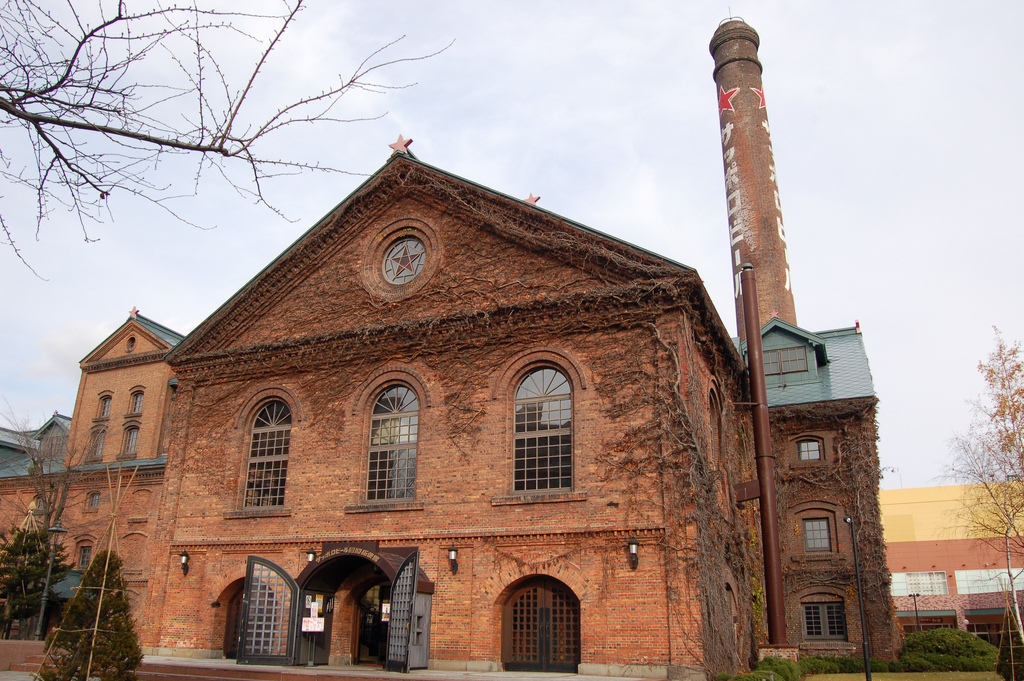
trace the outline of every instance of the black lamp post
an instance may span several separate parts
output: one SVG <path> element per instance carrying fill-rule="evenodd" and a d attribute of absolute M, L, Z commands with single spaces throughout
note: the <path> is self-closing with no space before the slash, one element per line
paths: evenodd
<path fill-rule="evenodd" d="M 843 521 L 851 526 L 851 534 L 853 542 L 854 560 L 858 594 L 858 598 L 863 642 L 863 652 L 865 669 L 866 681 L 872 681 L 872 675 L 870 661 L 870 652 L 868 632 L 867 630 L 859 562 L 858 544 L 856 533 L 856 526 L 852 517 L 846 516 Z"/>
<path fill-rule="evenodd" d="M 45 579 L 37 625 L 35 635 L 35 640 L 41 640 L 44 627 L 44 618 L 46 607 L 48 600 L 48 596 L 56 547 L 60 540 L 60 536 L 68 531 L 60 525 L 59 518 L 54 525 L 48 529 L 49 549 L 47 573 Z"/>
<path fill-rule="evenodd" d="M 914 603 L 915 613 L 916 631 L 920 632 L 921 630 L 919 612 L 917 598 L 922 595 L 919 593 L 913 593 L 908 595 L 913 598 Z"/>

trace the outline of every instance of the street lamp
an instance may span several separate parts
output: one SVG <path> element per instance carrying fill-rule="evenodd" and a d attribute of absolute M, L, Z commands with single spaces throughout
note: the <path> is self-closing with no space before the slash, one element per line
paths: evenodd
<path fill-rule="evenodd" d="M 44 626 L 44 616 L 47 603 L 56 546 L 60 541 L 60 536 L 68 532 L 60 523 L 59 518 L 54 525 L 48 529 L 49 546 L 48 565 L 47 571 L 45 579 L 37 625 L 35 635 L 35 640 L 41 640 Z"/>
<path fill-rule="evenodd" d="M 920 632 L 921 630 L 919 612 L 917 598 L 922 594 L 918 593 L 907 594 L 912 597 L 914 601 L 916 627 L 916 631 Z"/>
<path fill-rule="evenodd" d="M 855 572 L 857 585 L 859 608 L 862 632 L 864 661 L 866 681 L 872 681 L 872 677 L 870 661 L 870 652 L 868 631 L 867 630 L 859 562 L 858 545 L 856 533 L 856 527 L 852 517 L 846 516 L 843 521 L 850 525 L 854 555 Z"/>

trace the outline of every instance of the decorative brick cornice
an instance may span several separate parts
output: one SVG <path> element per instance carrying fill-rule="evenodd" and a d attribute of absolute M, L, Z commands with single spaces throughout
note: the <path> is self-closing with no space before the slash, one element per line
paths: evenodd
<path fill-rule="evenodd" d="M 151 363 L 163 362 L 167 354 L 166 352 L 151 352 L 149 353 L 135 354 L 107 360 L 83 364 L 81 368 L 84 373 L 91 373 Z"/>

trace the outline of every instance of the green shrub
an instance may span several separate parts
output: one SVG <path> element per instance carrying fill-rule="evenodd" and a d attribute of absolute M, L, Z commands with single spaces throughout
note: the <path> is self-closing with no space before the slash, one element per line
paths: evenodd
<path fill-rule="evenodd" d="M 929 661 L 918 655 L 912 654 L 903 654 L 900 659 L 900 662 L 904 672 L 925 672 L 934 671 L 934 667 Z"/>
<path fill-rule="evenodd" d="M 836 657 L 834 659 L 839 668 L 840 673 L 863 673 L 864 669 L 863 658 L 857 657 Z"/>
<path fill-rule="evenodd" d="M 721 672 L 715 676 L 715 681 L 732 681 L 733 677 L 730 673 L 726 672 Z"/>
<path fill-rule="evenodd" d="M 839 673 L 839 665 L 833 660 L 814 656 L 801 658 L 799 664 L 802 675 Z"/>
<path fill-rule="evenodd" d="M 937 628 L 909 634 L 904 645 L 903 654 L 914 654 L 931 653 L 963 658 L 982 658 L 988 656 L 995 656 L 998 652 L 995 646 L 972 634 L 958 629 L 944 628 Z"/>
<path fill-rule="evenodd" d="M 873 658 L 870 660 L 871 668 L 872 673 L 888 673 L 890 670 L 888 662 L 880 659 Z"/>
<path fill-rule="evenodd" d="M 895 661 L 889 662 L 889 673 L 901 673 L 905 671 L 903 664 L 899 659 Z"/>
<path fill-rule="evenodd" d="M 995 669 L 998 650 L 986 641 L 970 633 L 956 629 L 940 628 L 913 633 L 907 636 L 905 645 L 901 655 L 901 663 L 905 672 L 936 671 L 991 671 Z"/>
<path fill-rule="evenodd" d="M 755 670 L 755 671 L 738 675 L 732 681 L 770 681 L 770 672 L 767 670 Z"/>
<path fill-rule="evenodd" d="M 801 669 L 799 665 L 789 660 L 770 657 L 766 657 L 757 666 L 755 670 L 759 672 L 764 671 L 774 672 L 776 681 L 799 681 L 801 674 Z"/>
<path fill-rule="evenodd" d="M 1004 621 L 1004 632 L 999 649 L 996 669 L 997 673 L 1007 681 L 1024 679 L 1024 643 L 1021 638 L 1020 632 L 1013 617 L 1007 617 Z"/>

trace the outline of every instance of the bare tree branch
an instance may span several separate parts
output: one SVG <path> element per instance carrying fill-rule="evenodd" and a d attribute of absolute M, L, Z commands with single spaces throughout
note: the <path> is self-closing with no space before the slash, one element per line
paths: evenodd
<path fill-rule="evenodd" d="M 92 0 L 93 6 L 70 0 L 56 6 L 37 0 L 8 0 L 0 9 L 0 129 L 21 130 L 27 139 L 26 152 L 9 147 L 0 152 L 0 179 L 33 190 L 36 198 L 36 238 L 54 206 L 63 206 L 77 215 L 85 240 L 91 240 L 86 225 L 109 217 L 107 202 L 114 191 L 145 198 L 180 216 L 169 204 L 195 192 L 205 170 L 216 169 L 238 192 L 279 213 L 267 200 L 260 182 L 278 175 L 304 171 L 347 172 L 312 160 L 268 156 L 261 143 L 287 127 L 371 121 L 381 116 L 340 117 L 334 113 L 348 92 L 382 93 L 404 87 L 369 81 L 371 75 L 402 63 L 427 59 L 446 49 L 422 56 L 386 58 L 401 38 L 373 51 L 347 78 L 339 75 L 333 86 L 260 110 L 256 91 L 276 90 L 266 76 L 269 64 L 281 56 L 282 40 L 304 7 L 303 0 L 282 0 L 282 12 L 271 14 L 229 11 L 149 0 L 145 6 L 123 0 Z M 195 187 L 184 193 L 172 184 L 160 187 L 148 178 L 168 154 L 196 156 Z M 234 88 L 228 65 L 247 49 L 253 54 L 241 88 Z M 0 202 L 0 224 L 6 244 L 25 262 L 16 244 L 14 228 Z M 248 180 L 237 180 L 227 169 L 235 163 L 247 169 Z"/>

